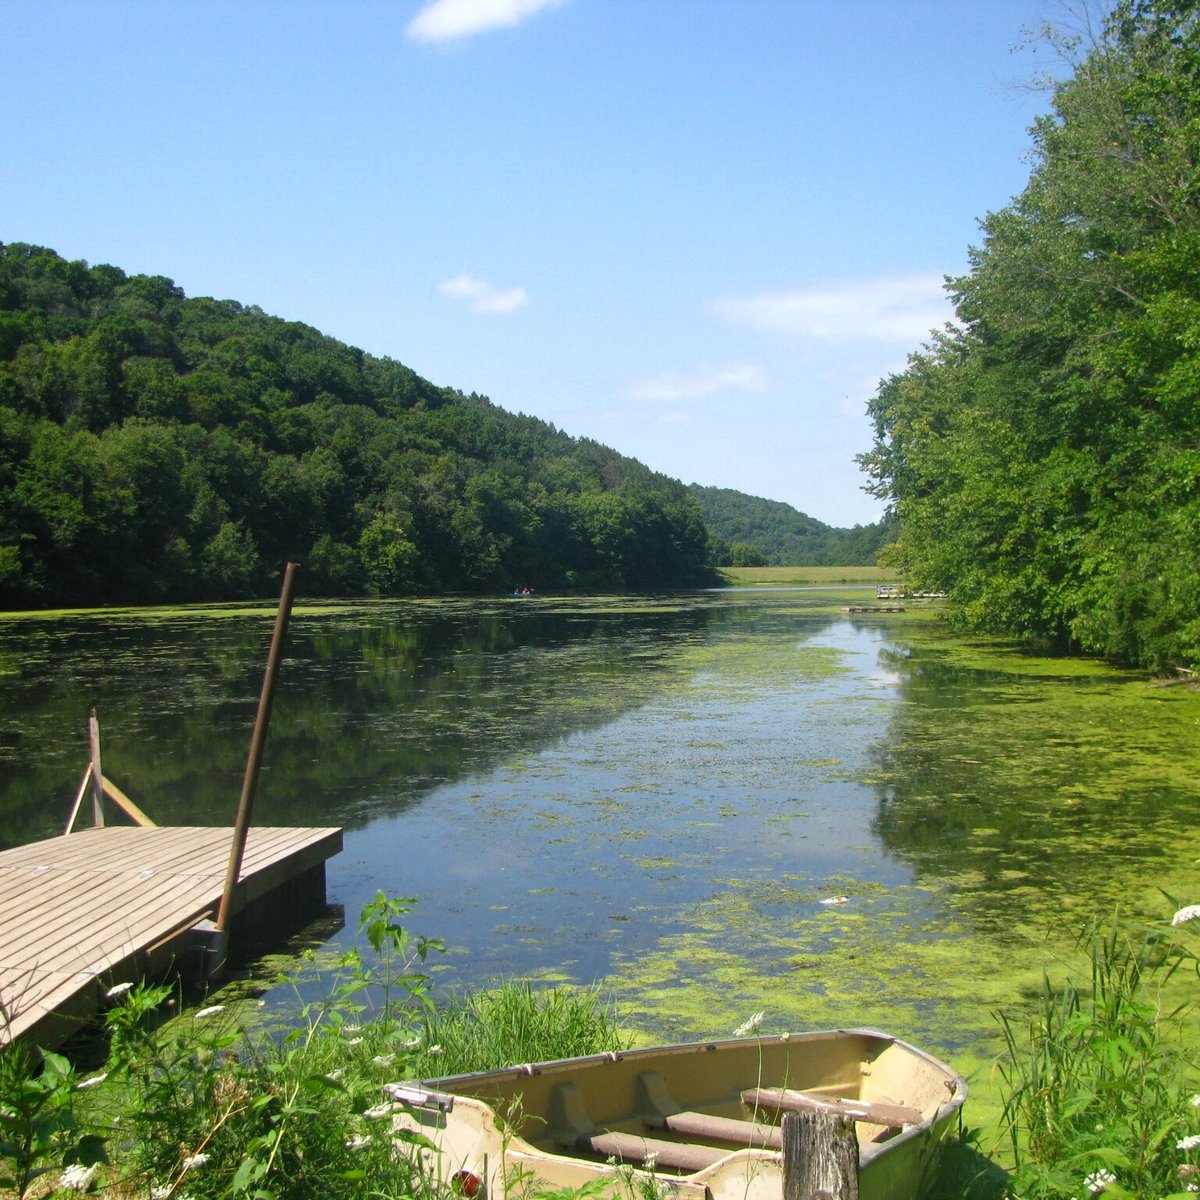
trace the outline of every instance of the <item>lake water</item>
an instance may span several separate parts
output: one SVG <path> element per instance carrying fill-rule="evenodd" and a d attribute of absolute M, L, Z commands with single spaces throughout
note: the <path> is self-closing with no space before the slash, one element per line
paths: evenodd
<path fill-rule="evenodd" d="M 928 612 L 849 618 L 846 594 L 797 590 L 713 592 L 633 600 L 544 598 L 298 605 L 291 626 L 255 814 L 256 824 L 343 824 L 346 848 L 329 865 L 329 898 L 347 913 L 334 945 L 352 941 L 358 908 L 377 891 L 418 898 L 412 928 L 447 941 L 438 986 L 480 986 L 501 976 L 606 983 L 629 1025 L 654 1039 L 721 1036 L 761 1009 L 766 1030 L 872 1024 L 954 1057 L 983 1054 L 997 1042 L 993 1010 L 1037 989 L 1043 965 L 1067 955 L 1082 921 L 1120 905 L 1127 915 L 1161 922 L 1179 901 L 1197 902 L 1200 695 L 1086 662 L 1026 657 L 1004 644 L 958 639 Z M 106 774 L 161 824 L 232 824 L 273 620 L 273 606 L 5 617 L 0 623 L 0 807 L 5 845 L 59 833 L 87 760 L 87 706 L 100 710 Z"/>

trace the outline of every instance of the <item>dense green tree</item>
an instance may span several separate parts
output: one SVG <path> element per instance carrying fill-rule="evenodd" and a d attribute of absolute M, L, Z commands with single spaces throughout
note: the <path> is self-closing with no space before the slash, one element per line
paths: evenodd
<path fill-rule="evenodd" d="M 691 484 L 689 490 L 699 504 L 702 518 L 715 541 L 709 558 L 718 564 L 735 566 L 852 565 L 874 564 L 880 548 L 895 537 L 894 527 L 886 522 L 846 529 L 829 526 L 785 504 L 726 489 Z"/>
<path fill-rule="evenodd" d="M 1200 18 L 1195 4 L 1166 0 L 1123 0 L 1111 11 L 1094 43 L 1055 42 L 1071 58 L 1072 70 L 1053 90 L 1053 110 L 1033 127 L 1033 167 L 1027 188 L 1008 207 L 987 217 L 969 274 L 949 284 L 961 325 L 913 356 L 905 372 L 884 382 L 871 405 L 877 440 L 862 462 L 901 523 L 895 556 L 917 584 L 951 591 L 962 619 L 977 627 L 1049 640 L 1155 668 L 1200 661 L 1196 603 L 1200 589 L 1200 171 Z"/>
<path fill-rule="evenodd" d="M 649 588 L 706 581 L 705 535 L 697 507 L 683 486 L 592 442 L 572 439 L 543 422 L 502 412 L 484 397 L 435 386 L 404 367 L 234 301 L 187 297 L 165 276 L 127 276 L 119 268 L 68 261 L 42 247 L 0 244 L 0 606 L 236 598 L 273 593 L 284 560 L 306 562 L 306 587 L 326 595 L 563 586 Z"/>

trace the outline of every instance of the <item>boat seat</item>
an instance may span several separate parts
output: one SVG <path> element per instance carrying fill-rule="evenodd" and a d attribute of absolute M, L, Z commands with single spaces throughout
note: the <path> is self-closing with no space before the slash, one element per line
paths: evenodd
<path fill-rule="evenodd" d="M 636 1134 L 613 1132 L 603 1132 L 578 1138 L 573 1148 L 587 1151 L 639 1167 L 652 1160 L 654 1168 L 664 1168 L 692 1174 L 714 1164 L 731 1153 L 730 1149 L 646 1137 Z"/>
<path fill-rule="evenodd" d="M 760 1122 L 714 1116 L 698 1112 L 680 1111 L 662 1119 L 661 1126 L 680 1135 L 730 1143 L 740 1148 L 755 1148 L 777 1150 L 782 1148 L 782 1128 Z M 646 1121 L 652 1128 L 657 1126 L 657 1121 Z"/>
<path fill-rule="evenodd" d="M 636 1105 L 645 1125 L 651 1129 L 664 1129 L 682 1136 L 729 1143 L 736 1148 L 756 1148 L 781 1149 L 782 1135 L 779 1128 L 761 1122 L 714 1116 L 702 1112 L 682 1110 L 672 1097 L 660 1072 L 642 1072 L 635 1078 Z"/>
<path fill-rule="evenodd" d="M 817 1111 L 838 1114 L 851 1120 L 877 1124 L 890 1129 L 896 1129 L 908 1124 L 915 1124 L 924 1120 L 921 1111 L 910 1106 L 881 1102 L 868 1102 L 850 1098 L 818 1096 L 792 1089 L 772 1088 L 753 1088 L 741 1092 L 742 1102 L 755 1109 L 770 1109 L 782 1111 Z"/>
<path fill-rule="evenodd" d="M 638 1167 L 653 1159 L 654 1168 L 678 1171 L 688 1174 L 704 1169 L 731 1153 L 730 1149 L 686 1143 L 603 1129 L 595 1124 L 588 1115 L 581 1090 L 573 1081 L 555 1085 L 551 1092 L 548 1127 L 554 1141 L 561 1148 L 614 1159 Z"/>

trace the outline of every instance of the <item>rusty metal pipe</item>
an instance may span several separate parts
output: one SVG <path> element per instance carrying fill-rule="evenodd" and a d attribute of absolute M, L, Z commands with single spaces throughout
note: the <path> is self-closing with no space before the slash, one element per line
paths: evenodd
<path fill-rule="evenodd" d="M 216 928 L 219 933 L 227 932 L 233 895 L 239 878 L 267 733 L 286 632 L 291 612 L 297 563 L 289 562 L 286 566 L 275 626 L 273 634 L 254 728 L 251 740 L 222 898 L 216 920 Z"/>

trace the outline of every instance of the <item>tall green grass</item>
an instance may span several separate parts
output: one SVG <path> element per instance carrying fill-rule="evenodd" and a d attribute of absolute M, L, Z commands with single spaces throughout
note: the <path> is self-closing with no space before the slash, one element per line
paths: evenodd
<path fill-rule="evenodd" d="M 438 1006 L 425 1017 L 425 1036 L 410 1062 L 426 1078 L 474 1072 L 501 1066 L 566 1058 L 627 1048 L 629 1042 L 621 1036 L 614 1008 L 597 989 L 534 989 L 528 982 L 509 980 L 492 989 L 467 994 L 444 1006 Z"/>
<path fill-rule="evenodd" d="M 1200 1189 L 1200 1097 L 1192 1096 L 1197 1084 L 1195 1049 L 1181 1037 L 1191 1000 L 1168 1004 L 1167 995 L 1179 993 L 1177 975 L 1186 974 L 1184 993 L 1195 996 L 1197 958 L 1184 942 L 1161 931 L 1132 932 L 1115 923 L 1090 925 L 1080 940 L 1090 965 L 1090 979 L 1053 986 L 1047 977 L 1036 1009 L 1024 1025 L 1008 1015 L 1000 1016 L 1006 1051 L 998 1063 L 1005 1095 L 1003 1118 L 1012 1159 L 1011 1193 L 1026 1200 L 1085 1199 L 1092 1195 L 1145 1198 L 1186 1197 Z"/>

